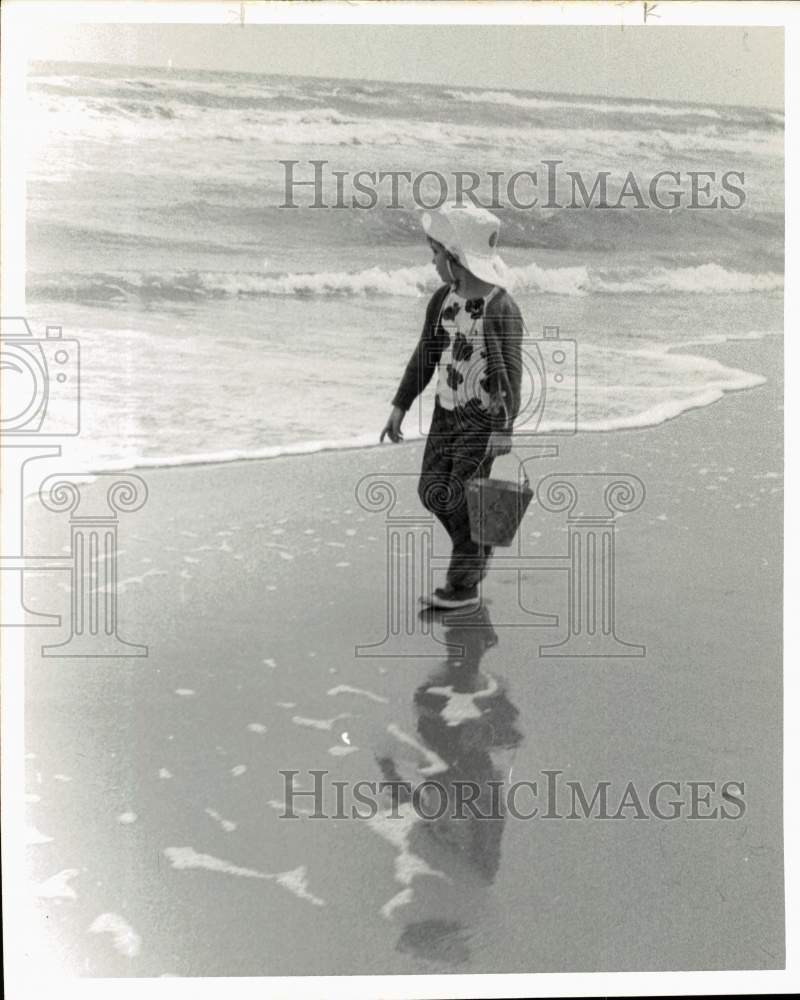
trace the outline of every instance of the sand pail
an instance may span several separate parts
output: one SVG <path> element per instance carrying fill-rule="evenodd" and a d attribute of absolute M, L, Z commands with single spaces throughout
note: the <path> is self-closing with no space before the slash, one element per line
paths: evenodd
<path fill-rule="evenodd" d="M 519 465 L 522 477 L 518 482 L 491 478 L 475 478 L 467 483 L 467 502 L 472 540 L 480 544 L 504 547 L 511 545 L 515 535 L 533 496 L 524 466 Z"/>

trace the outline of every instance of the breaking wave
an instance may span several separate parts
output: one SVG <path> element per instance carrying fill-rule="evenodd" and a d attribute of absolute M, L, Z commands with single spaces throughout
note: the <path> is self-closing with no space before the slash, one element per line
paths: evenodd
<path fill-rule="evenodd" d="M 62 274 L 53 277 L 34 279 L 28 287 L 28 295 L 35 300 L 118 303 L 129 301 L 198 301 L 206 299 L 289 297 L 417 297 L 432 293 L 438 284 L 430 265 L 386 270 L 376 267 L 354 272 L 338 271 L 317 272 L 253 273 L 217 271 L 131 274 L 99 273 L 86 275 Z M 508 287 L 513 291 L 533 291 L 551 295 L 581 296 L 589 294 L 654 294 L 675 292 L 687 294 L 739 294 L 780 291 L 783 287 L 783 276 L 775 272 L 752 273 L 728 269 L 714 262 L 679 268 L 658 267 L 645 270 L 631 267 L 606 269 L 578 266 L 547 268 L 532 264 L 508 269 Z"/>

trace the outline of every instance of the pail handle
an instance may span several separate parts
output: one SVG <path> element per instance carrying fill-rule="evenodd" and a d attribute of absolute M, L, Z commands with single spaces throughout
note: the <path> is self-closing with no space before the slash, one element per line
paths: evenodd
<path fill-rule="evenodd" d="M 497 462 L 510 457 L 514 458 L 517 464 L 517 471 L 516 478 L 520 487 L 524 487 L 530 488 L 530 482 L 525 464 L 514 451 L 512 447 L 512 450 L 506 454 L 497 457 L 494 462 L 492 468 L 492 474 L 496 473 Z"/>

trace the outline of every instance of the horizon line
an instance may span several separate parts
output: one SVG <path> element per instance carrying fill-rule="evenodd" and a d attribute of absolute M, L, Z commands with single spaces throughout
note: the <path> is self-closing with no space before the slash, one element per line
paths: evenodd
<path fill-rule="evenodd" d="M 354 83 L 365 83 L 407 85 L 440 89 L 479 91 L 499 93 L 510 93 L 552 97 L 576 97 L 593 98 L 599 103 L 619 101 L 632 103 L 646 101 L 667 106 L 677 106 L 723 108 L 744 108 L 774 112 L 778 111 L 785 115 L 785 100 L 778 105 L 724 103 L 711 101 L 699 102 L 677 98 L 671 99 L 642 95 L 635 97 L 624 95 L 605 95 L 583 91 L 557 91 L 537 90 L 508 86 L 499 87 L 470 84 L 448 84 L 396 79 L 366 77 L 334 76 L 321 74 L 279 73 L 264 71 L 209 68 L 198 66 L 181 66 L 110 62 L 103 60 L 79 60 L 32 58 L 27 65 L 46 64 L 57 64 L 79 66 L 101 66 L 124 69 L 155 70 L 162 72 L 196 71 L 214 74 L 253 77 L 272 77 L 288 79 L 344 81 Z"/>

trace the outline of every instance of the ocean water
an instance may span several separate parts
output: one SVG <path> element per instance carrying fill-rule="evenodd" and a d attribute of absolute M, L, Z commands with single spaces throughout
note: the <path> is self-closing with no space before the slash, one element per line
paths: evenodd
<path fill-rule="evenodd" d="M 295 188 L 296 209 L 285 207 L 285 160 L 295 160 L 296 180 L 313 178 L 312 160 L 323 160 L 323 198 L 331 206 L 337 199 L 334 171 L 438 171 L 449 178 L 456 171 L 545 171 L 543 160 L 558 160 L 587 179 L 608 170 L 613 198 L 630 170 L 644 189 L 659 170 L 681 173 L 682 202 L 671 211 L 633 205 L 618 209 L 503 206 L 500 245 L 532 342 L 550 325 L 574 348 L 578 431 L 652 426 L 764 380 L 762 373 L 737 371 L 692 353 L 692 344 L 782 335 L 783 267 L 783 115 L 773 110 L 246 74 L 43 63 L 31 65 L 25 151 L 28 167 L 28 319 L 38 335 L 51 323 L 81 344 L 81 435 L 67 446 L 74 460 L 89 469 L 196 462 L 375 444 L 403 369 L 420 331 L 427 299 L 437 284 L 418 216 L 405 191 L 394 200 L 384 184 L 372 209 L 311 208 L 312 189 Z M 741 172 L 746 196 L 741 208 L 689 209 L 688 171 Z M 429 402 L 406 418 L 407 438 L 424 433 Z M 564 414 L 545 406 L 540 432 L 565 430 Z M 558 204 L 570 201 L 563 173 L 557 186 Z M 519 199 L 532 193 L 520 182 Z"/>

